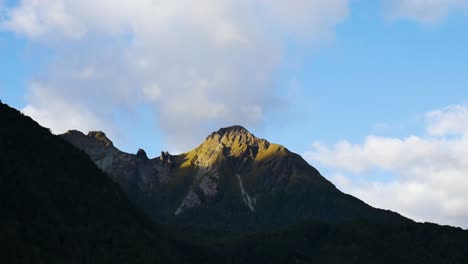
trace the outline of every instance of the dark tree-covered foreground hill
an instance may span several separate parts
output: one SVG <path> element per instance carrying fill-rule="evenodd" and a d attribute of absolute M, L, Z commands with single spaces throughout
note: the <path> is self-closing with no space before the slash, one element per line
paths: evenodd
<path fill-rule="evenodd" d="M 94 165 L 86 154 L 60 138 L 51 134 L 48 129 L 39 126 L 36 122 L 4 104 L 0 105 L 0 263 L 8 264 L 15 263 L 68 263 L 165 263 L 169 262 L 178 263 L 180 255 L 174 249 L 147 218 L 134 208 L 119 187 Z"/>
<path fill-rule="evenodd" d="M 459 264 L 468 263 L 468 232 L 459 228 L 417 223 L 391 212 L 375 209 L 348 195 L 343 194 L 298 156 L 281 147 L 253 137 L 245 129 L 238 127 L 223 129 L 213 134 L 197 149 L 179 156 L 163 153 L 159 161 L 148 159 L 142 150 L 136 156 L 117 151 L 103 133 L 92 133 L 88 136 L 72 131 L 73 144 L 87 147 L 85 153 L 17 111 L 0 103 L 0 263 L 241 263 L 450 263 Z M 149 221 L 136 207 L 143 207 L 157 221 Z M 162 211 L 150 213 L 148 208 Z M 166 218 L 158 222 L 158 216 Z"/>

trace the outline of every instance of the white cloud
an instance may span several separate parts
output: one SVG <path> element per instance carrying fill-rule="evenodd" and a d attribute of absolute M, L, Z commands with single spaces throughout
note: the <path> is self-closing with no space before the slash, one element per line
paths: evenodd
<path fill-rule="evenodd" d="M 468 227 L 468 158 L 468 130 L 466 125 L 468 118 L 468 106 L 452 106 L 430 112 L 426 115 L 427 121 L 426 136 L 411 136 L 402 139 L 372 136 L 367 137 L 362 144 L 352 144 L 346 141 L 340 142 L 331 147 L 315 142 L 313 150 L 305 154 L 306 158 L 312 163 L 316 163 L 337 172 L 337 176 L 332 178 L 342 190 L 352 194 L 377 207 L 395 210 L 417 220 Z M 358 177 L 352 175 L 378 173 L 379 169 L 392 175 L 391 179 L 381 180 L 366 176 Z"/>
<path fill-rule="evenodd" d="M 162 90 L 157 83 L 154 83 L 149 86 L 143 88 L 143 92 L 145 97 L 149 100 L 157 102 L 161 97 L 162 95 Z"/>
<path fill-rule="evenodd" d="M 66 4 L 61 1 L 47 0 L 43 1 L 31 0 L 26 0 L 22 2 L 22 7 L 17 9 L 11 9 L 8 15 L 11 17 L 11 20 L 6 21 L 3 26 L 20 32 L 30 37 L 35 37 L 46 34 L 53 31 L 59 31 L 68 37 L 79 38 L 85 33 L 85 29 L 77 18 L 70 15 L 66 9 Z"/>
<path fill-rule="evenodd" d="M 429 134 L 436 136 L 442 136 L 452 134 L 457 135 L 464 134 L 468 134 L 468 108 L 461 106 L 450 106 L 444 109 L 432 111 L 427 114 L 428 125 L 427 129 Z"/>
<path fill-rule="evenodd" d="M 79 104 L 99 119 L 104 119 L 109 112 L 118 111 L 123 108 L 131 110 L 144 103 L 153 106 L 156 120 L 168 139 L 170 148 L 186 149 L 199 142 L 208 132 L 222 125 L 240 124 L 253 127 L 261 125 L 265 114 L 273 111 L 278 103 L 284 103 L 275 94 L 276 72 L 282 65 L 286 50 L 285 45 L 293 41 L 314 45 L 333 36 L 335 25 L 343 21 L 348 15 L 348 0 L 293 0 L 288 2 L 277 0 L 251 0 L 247 1 L 227 0 L 138 0 L 23 0 L 17 5 L 6 10 L 6 17 L 0 23 L 2 28 L 18 33 L 50 49 L 56 59 L 46 73 L 40 75 L 33 81 L 42 85 L 49 95 L 59 94 L 63 104 Z M 38 100 L 32 100 L 31 106 L 48 110 L 48 104 L 37 105 Z M 56 120 L 66 120 L 65 112 L 47 111 L 61 117 Z"/>
<path fill-rule="evenodd" d="M 83 71 L 78 72 L 75 77 L 79 80 L 84 80 L 92 78 L 95 74 L 95 72 L 93 68 L 91 67 L 87 67 L 85 68 L 81 70 Z"/>
<path fill-rule="evenodd" d="M 391 19 L 399 19 L 403 18 L 426 24 L 433 24 L 441 21 L 451 13 L 462 10 L 465 12 L 468 10 L 468 0 L 383 0 L 384 10 Z"/>
<path fill-rule="evenodd" d="M 72 129 L 78 129 L 85 132 L 96 130 L 103 128 L 108 128 L 109 132 L 112 133 L 111 126 L 100 120 L 92 113 L 88 111 L 83 107 L 77 104 L 72 104 L 68 99 L 66 102 L 58 95 L 48 93 L 48 89 L 38 84 L 33 83 L 30 88 L 31 90 L 32 104 L 25 106 L 21 111 L 35 120 L 40 120 L 41 124 L 42 125 L 51 129 L 53 133 L 60 134 Z"/>

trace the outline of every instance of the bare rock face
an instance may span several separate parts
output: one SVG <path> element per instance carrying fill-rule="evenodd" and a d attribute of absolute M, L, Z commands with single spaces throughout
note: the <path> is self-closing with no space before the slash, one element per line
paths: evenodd
<path fill-rule="evenodd" d="M 238 178 L 240 190 L 242 194 L 242 199 L 244 202 L 252 212 L 255 212 L 255 208 L 256 198 L 251 198 L 247 192 L 245 190 L 243 186 L 243 181 L 242 183 L 241 175 L 237 174 L 236 173 L 237 180 Z"/>
<path fill-rule="evenodd" d="M 96 131 L 90 131 L 87 135 L 75 130 L 71 130 L 61 136 L 74 145 L 87 153 L 96 164 L 100 168 L 104 171 L 115 181 L 121 185 L 122 189 L 128 193 L 133 192 L 138 192 L 143 196 L 147 196 L 154 191 L 159 183 L 166 177 L 168 172 L 163 168 L 162 163 L 157 160 L 149 160 L 145 151 L 141 149 L 134 155 L 120 151 L 113 144 L 111 140 L 107 138 L 104 132 Z"/>
<path fill-rule="evenodd" d="M 231 126 L 233 127 L 222 128 L 219 130 L 210 134 L 202 144 L 196 149 L 197 155 L 196 164 L 202 167 L 209 168 L 214 166 L 218 162 L 228 159 L 238 162 L 237 166 L 240 166 L 248 160 L 255 160 L 258 156 L 270 151 L 274 151 L 278 152 L 284 148 L 278 145 L 270 143 L 266 140 L 258 138 L 251 134 L 248 130 L 241 126 Z"/>
<path fill-rule="evenodd" d="M 218 193 L 218 189 L 217 182 L 219 178 L 219 176 L 218 175 L 211 177 L 207 175 L 204 175 L 201 180 L 199 187 L 204 194 L 204 195 L 208 197 L 212 197 L 216 195 Z"/>
<path fill-rule="evenodd" d="M 98 131 L 91 131 L 86 135 L 79 131 L 74 130 L 70 130 L 61 136 L 74 145 L 85 151 L 91 158 L 101 169 L 105 171 L 109 169 L 113 166 L 114 162 L 120 151 L 114 147 L 112 142 L 106 137 L 105 133 Z"/>
<path fill-rule="evenodd" d="M 194 192 L 193 191 L 189 191 L 187 195 L 188 196 L 185 196 L 182 202 L 182 203 L 176 211 L 175 214 L 176 216 L 182 214 L 185 210 L 199 206 L 201 203 L 201 202 L 198 195 Z"/>

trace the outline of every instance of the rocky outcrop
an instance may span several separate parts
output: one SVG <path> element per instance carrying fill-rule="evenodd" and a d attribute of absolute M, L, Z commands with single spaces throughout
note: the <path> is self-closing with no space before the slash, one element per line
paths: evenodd
<path fill-rule="evenodd" d="M 143 149 L 139 149 L 136 154 L 137 157 L 143 160 L 148 160 L 148 157 L 146 153 Z"/>
<path fill-rule="evenodd" d="M 115 181 L 121 185 L 124 190 L 130 195 L 136 192 L 135 196 L 142 196 L 137 199 L 145 199 L 155 191 L 160 183 L 165 181 L 168 177 L 169 171 L 163 163 L 157 159 L 150 160 L 143 149 L 139 149 L 136 155 L 123 152 L 114 147 L 112 141 L 106 137 L 105 133 L 98 131 L 91 131 L 86 135 L 81 132 L 75 130 L 71 130 L 61 136 L 74 145 L 86 152 L 97 165 L 104 171 Z"/>
<path fill-rule="evenodd" d="M 164 165 L 169 166 L 167 167 L 172 167 L 174 163 L 174 160 L 172 155 L 167 151 L 162 151 L 161 154 L 160 159 Z"/>
<path fill-rule="evenodd" d="M 208 197 L 212 197 L 216 195 L 218 192 L 218 186 L 217 181 L 219 180 L 219 176 L 215 175 L 215 176 L 204 175 L 201 179 L 201 181 L 199 185 L 200 190 L 202 191 L 204 195 Z"/>
<path fill-rule="evenodd" d="M 177 210 L 176 209 L 175 214 L 176 216 L 182 214 L 185 210 L 199 206 L 201 203 L 199 196 L 194 192 L 193 191 L 189 191 L 187 195 L 184 198 L 181 204 Z"/>
<path fill-rule="evenodd" d="M 106 147 L 113 147 L 113 142 L 109 139 L 107 137 L 105 133 L 101 131 L 91 131 L 88 133 L 88 137 L 91 137 L 96 139 L 102 142 L 103 142 Z"/>
<path fill-rule="evenodd" d="M 112 142 L 106 137 L 105 133 L 98 131 L 91 131 L 86 135 L 79 131 L 74 130 L 70 130 L 61 136 L 74 145 L 85 151 L 102 170 L 106 171 L 111 170 L 115 160 L 120 152 L 117 148 L 114 147 Z"/>

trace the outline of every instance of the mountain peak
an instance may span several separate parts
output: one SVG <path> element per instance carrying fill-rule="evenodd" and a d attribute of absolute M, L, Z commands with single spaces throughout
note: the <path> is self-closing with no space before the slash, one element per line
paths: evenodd
<path fill-rule="evenodd" d="M 232 149 L 236 149 L 240 148 L 244 149 L 246 147 L 258 146 L 259 142 L 267 141 L 256 137 L 245 128 L 239 125 L 232 126 L 221 128 L 217 131 L 210 134 L 202 145 L 210 145 L 215 148 L 219 149 L 222 144 L 222 147 L 226 147 Z"/>
<path fill-rule="evenodd" d="M 230 134 L 228 133 L 243 134 L 251 134 L 247 129 L 242 126 L 238 125 L 234 125 L 232 126 L 221 128 L 216 132 L 213 132 L 220 135 Z"/>
<path fill-rule="evenodd" d="M 190 156 L 196 157 L 196 164 L 205 167 L 210 167 L 219 161 L 228 158 L 226 157 L 237 159 L 241 162 L 245 159 L 254 160 L 258 152 L 269 148 L 270 144 L 267 140 L 256 137 L 245 128 L 238 125 L 222 128 L 217 131 L 210 134 L 200 146 L 190 152 Z"/>
<path fill-rule="evenodd" d="M 245 144 L 249 145 L 254 144 L 260 139 L 254 136 L 252 133 L 242 126 L 237 125 L 221 128 L 217 131 L 212 133 L 207 137 L 206 142 L 214 139 L 223 143 L 230 145 L 229 143 L 237 142 L 241 144 Z"/>

